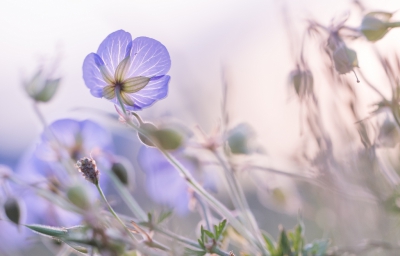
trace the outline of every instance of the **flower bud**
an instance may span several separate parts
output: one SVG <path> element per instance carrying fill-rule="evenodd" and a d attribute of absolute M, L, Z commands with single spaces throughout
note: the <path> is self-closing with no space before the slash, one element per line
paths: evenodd
<path fill-rule="evenodd" d="M 16 224 L 17 225 L 19 225 L 20 221 L 21 213 L 20 206 L 16 198 L 12 197 L 9 197 L 4 204 L 4 207 L 5 213 L 9 220 Z"/>
<path fill-rule="evenodd" d="M 114 162 L 111 169 L 114 174 L 119 180 L 122 184 L 127 185 L 128 185 L 128 173 L 125 167 L 122 163 L 116 162 L 115 164 Z"/>
<path fill-rule="evenodd" d="M 141 129 L 145 131 L 150 135 L 155 131 L 157 130 L 157 127 L 151 123 L 142 123 L 140 126 Z M 154 144 L 145 136 L 140 133 L 138 133 L 139 140 L 144 144 L 151 147 L 154 147 Z"/>
<path fill-rule="evenodd" d="M 85 157 L 77 161 L 76 166 L 78 169 L 82 174 L 85 179 L 96 185 L 98 184 L 99 180 L 99 171 L 97 168 L 97 166 L 95 160 L 91 158 Z"/>
<path fill-rule="evenodd" d="M 387 118 L 386 118 L 379 130 L 378 139 L 379 146 L 381 146 L 391 148 L 395 147 L 398 143 L 400 139 L 400 133 L 398 128 L 396 124 Z"/>
<path fill-rule="evenodd" d="M 60 78 L 55 79 L 51 79 L 47 77 L 44 75 L 42 70 L 39 70 L 32 78 L 31 80 L 23 83 L 25 90 L 30 97 L 36 101 L 41 102 L 47 102 L 53 97 L 57 90 L 60 83 Z"/>
<path fill-rule="evenodd" d="M 91 205 L 86 189 L 80 185 L 76 185 L 71 187 L 70 187 L 67 192 L 67 196 L 70 201 L 76 206 L 81 209 L 85 209 L 83 210 L 89 209 Z"/>
<path fill-rule="evenodd" d="M 301 98 L 312 92 L 313 88 L 313 76 L 310 70 L 305 70 L 303 71 L 298 68 L 297 69 L 290 72 L 289 79 L 290 84 L 292 85 L 295 90 L 296 94 Z"/>
<path fill-rule="evenodd" d="M 340 74 L 345 74 L 352 71 L 354 67 L 358 67 L 358 62 L 357 55 L 355 51 L 349 48 L 344 44 L 341 44 L 333 51 L 332 56 L 334 63 L 335 68 L 338 72 Z"/>
<path fill-rule="evenodd" d="M 249 154 L 253 152 L 254 148 L 252 144 L 252 141 L 254 137 L 254 131 L 248 124 L 242 123 L 231 129 L 228 133 L 228 137 L 227 139 L 228 145 L 232 154 Z"/>
<path fill-rule="evenodd" d="M 152 132 L 152 136 L 156 139 L 160 146 L 165 150 L 174 150 L 180 147 L 183 141 L 183 138 L 181 134 L 174 130 L 169 128 L 163 128 Z"/>
<path fill-rule="evenodd" d="M 391 17 L 392 17 L 392 13 L 382 12 L 372 12 L 365 15 L 362 21 L 360 28 L 361 33 L 367 38 L 367 40 L 374 42 L 384 37 L 388 31 L 389 31 L 390 27 L 388 23 Z"/>

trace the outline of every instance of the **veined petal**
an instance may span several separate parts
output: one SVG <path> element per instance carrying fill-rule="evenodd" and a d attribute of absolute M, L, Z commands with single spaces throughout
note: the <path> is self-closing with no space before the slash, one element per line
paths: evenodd
<path fill-rule="evenodd" d="M 99 66 L 100 71 L 102 76 L 104 80 L 107 84 L 111 84 L 114 83 L 114 79 L 112 75 L 108 70 L 105 65 L 101 65 L 103 66 Z"/>
<path fill-rule="evenodd" d="M 122 89 L 123 92 L 130 93 L 134 93 L 139 91 L 142 89 L 149 83 L 150 79 L 151 78 L 141 76 L 139 77 L 135 77 L 127 79 L 123 82 Z"/>
<path fill-rule="evenodd" d="M 127 70 L 129 65 L 130 59 L 129 55 L 128 57 L 127 57 L 121 61 L 116 69 L 115 74 L 115 80 L 118 84 L 119 83 L 123 81 L 124 81 Z"/>
<path fill-rule="evenodd" d="M 121 97 L 124 104 L 130 106 L 134 106 L 134 102 L 132 98 L 131 99 L 130 95 L 124 92 L 121 92 Z"/>
<path fill-rule="evenodd" d="M 102 96 L 105 98 L 110 100 L 111 99 L 115 98 L 115 86 L 111 85 L 108 85 L 104 87 L 102 92 Z"/>
<path fill-rule="evenodd" d="M 83 65 L 82 70 L 83 68 L 83 77 L 85 84 L 90 90 L 90 91 L 93 96 L 101 98 L 102 96 L 101 92 L 103 87 L 107 85 L 107 83 L 105 82 L 101 72 L 99 66 L 102 62 L 104 65 L 104 63 L 98 55 L 94 53 L 90 53 L 85 59 Z"/>
<path fill-rule="evenodd" d="M 106 39 L 101 43 L 98 49 L 97 53 L 102 59 L 106 65 L 107 70 L 108 69 L 109 73 L 114 74 L 117 67 L 120 62 L 125 58 L 126 54 L 127 46 L 132 40 L 131 34 L 122 30 L 118 30 L 108 35 Z"/>
<path fill-rule="evenodd" d="M 165 75 L 169 71 L 171 64 L 170 57 L 168 52 L 164 45 L 163 45 L 158 41 L 154 39 L 145 37 L 138 37 L 132 41 L 132 46 L 129 54 L 131 58 L 126 76 L 127 77 L 135 77 L 140 76 L 151 77 Z"/>
<path fill-rule="evenodd" d="M 134 110 L 132 111 L 140 110 L 144 108 L 148 107 L 155 103 L 158 100 L 162 99 L 166 97 L 168 92 L 168 84 L 171 76 L 161 76 L 163 77 L 151 78 L 148 84 L 141 90 L 133 94 L 129 94 L 135 103 L 133 107 L 127 107 L 128 110 Z"/>

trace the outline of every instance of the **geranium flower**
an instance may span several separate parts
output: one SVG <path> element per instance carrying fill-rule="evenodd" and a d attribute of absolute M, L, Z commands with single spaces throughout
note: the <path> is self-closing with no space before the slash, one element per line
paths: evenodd
<path fill-rule="evenodd" d="M 164 45 L 153 39 L 145 37 L 139 37 L 132 40 L 130 33 L 121 30 L 119 30 L 110 34 L 100 45 L 96 53 L 90 53 L 85 59 L 83 65 L 83 78 L 92 95 L 99 98 L 103 97 L 119 105 L 117 97 L 119 94 L 127 110 L 139 110 L 148 107 L 158 100 L 165 98 L 167 94 L 170 76 L 166 75 L 170 68 L 171 64 L 170 57 L 168 52 Z"/>
<path fill-rule="evenodd" d="M 189 204 L 194 192 L 189 186 L 187 182 L 158 149 L 146 146 L 142 146 L 137 157 L 139 165 L 146 176 L 146 190 L 151 199 L 157 203 L 161 204 L 174 209 L 177 214 L 182 215 L 189 213 Z M 203 169 L 197 159 L 184 154 L 182 150 L 179 150 L 172 153 L 177 160 L 193 175 L 196 180 L 200 181 L 205 189 L 216 192 L 216 176 Z"/>
<path fill-rule="evenodd" d="M 107 158 L 102 153 L 109 154 L 113 152 L 112 135 L 99 125 L 89 120 L 79 121 L 71 119 L 62 119 L 54 122 L 45 129 L 41 136 L 40 141 L 34 149 L 27 152 L 22 158 L 17 167 L 16 172 L 25 180 L 30 184 L 36 184 L 41 187 L 55 193 L 65 190 L 75 181 L 69 177 L 69 173 L 66 169 L 68 164 L 75 163 L 78 158 L 92 155 L 103 168 L 108 168 L 112 165 Z M 44 199 L 36 195 L 30 190 L 26 190 L 19 194 L 25 202 L 27 210 L 28 223 L 36 223 L 55 226 L 69 226 L 77 224 L 80 221 L 81 217 L 73 213 L 66 211 Z M 91 197 L 95 198 L 97 194 L 94 187 L 89 186 L 88 191 Z M 105 189 L 107 186 L 107 176 L 101 176 L 100 181 Z M 72 166 L 70 166 L 77 176 L 80 176 L 77 170 Z"/>

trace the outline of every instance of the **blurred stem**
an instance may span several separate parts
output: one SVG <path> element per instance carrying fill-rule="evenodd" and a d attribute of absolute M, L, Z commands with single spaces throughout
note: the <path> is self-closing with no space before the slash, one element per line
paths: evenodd
<path fill-rule="evenodd" d="M 195 198 L 196 198 L 200 206 L 203 217 L 206 223 L 206 226 L 208 230 L 211 230 L 211 227 L 208 215 L 209 215 L 209 210 L 205 204 L 204 203 L 202 199 L 196 194 L 195 193 Z"/>
<path fill-rule="evenodd" d="M 35 100 L 33 104 L 33 108 L 35 112 L 35 113 L 43 126 L 45 129 L 47 126 L 47 124 L 45 119 L 44 116 L 40 110 L 36 101 Z"/>
<path fill-rule="evenodd" d="M 137 239 L 135 238 L 131 232 L 126 226 L 122 220 L 120 219 L 111 206 L 108 202 L 99 184 L 95 184 L 100 194 L 107 206 L 108 206 L 109 210 L 112 214 L 118 221 L 123 227 L 128 234 L 132 239 L 132 240 L 136 242 Z"/>
<path fill-rule="evenodd" d="M 115 175 L 114 173 L 110 172 L 108 172 L 111 179 L 115 186 L 115 187 L 128 207 L 132 212 L 140 221 L 144 221 L 147 219 L 147 215 L 134 198 L 128 190 L 120 181 Z"/>
<path fill-rule="evenodd" d="M 247 223 L 249 225 L 256 236 L 257 242 L 259 248 L 265 250 L 262 243 L 260 239 L 259 239 L 261 235 L 260 230 L 250 209 L 242 188 L 239 183 L 235 175 L 234 170 L 231 166 L 228 166 L 220 154 L 215 150 L 211 150 L 223 168 L 225 172 L 225 176 L 227 177 L 229 186 L 234 195 L 231 195 L 231 197 L 238 197 L 234 200 L 237 200 L 240 208 L 239 208 L 242 212 Z"/>
<path fill-rule="evenodd" d="M 259 244 L 257 239 L 253 235 L 241 222 L 236 219 L 229 209 L 225 207 L 225 206 L 209 193 L 196 181 L 194 179 L 189 171 L 178 161 L 168 152 L 160 147 L 159 145 L 145 130 L 141 129 L 134 124 L 126 117 L 126 123 L 136 131 L 140 133 L 144 136 L 157 147 L 160 151 L 166 158 L 176 169 L 182 175 L 189 185 L 193 188 L 195 192 L 202 196 L 213 208 L 223 216 L 226 217 L 230 224 L 244 237 L 252 244 L 260 249 L 263 253 L 263 255 L 270 255 L 263 246 Z M 119 103 L 125 114 L 126 112 L 122 100 L 120 96 L 118 87 L 116 87 L 116 93 Z"/>

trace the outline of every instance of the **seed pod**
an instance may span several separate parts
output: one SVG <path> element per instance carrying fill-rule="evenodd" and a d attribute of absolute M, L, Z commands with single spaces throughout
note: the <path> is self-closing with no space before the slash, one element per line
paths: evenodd
<path fill-rule="evenodd" d="M 113 163 L 111 170 L 116 176 L 122 184 L 127 185 L 128 185 L 128 175 L 127 171 L 125 167 L 122 163 L 116 162 L 117 163 Z"/>
<path fill-rule="evenodd" d="M 9 197 L 4 204 L 4 208 L 7 218 L 17 225 L 21 224 L 20 223 L 21 211 L 20 206 L 17 199 L 13 197 Z"/>

